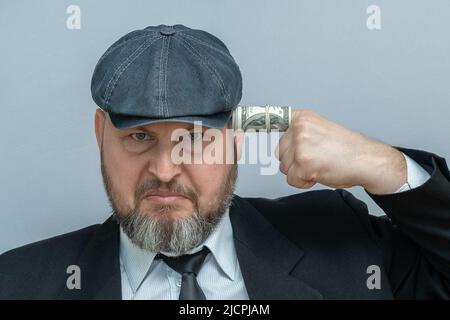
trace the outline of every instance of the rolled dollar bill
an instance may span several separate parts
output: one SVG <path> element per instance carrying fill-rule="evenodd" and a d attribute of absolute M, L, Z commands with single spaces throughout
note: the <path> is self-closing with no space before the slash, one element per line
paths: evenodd
<path fill-rule="evenodd" d="M 245 132 L 250 131 L 254 131 L 258 132 L 261 131 L 265 132 L 278 131 L 283 132 L 287 130 L 291 122 L 291 107 L 287 106 L 275 106 L 271 105 L 259 106 L 243 106 L 239 105 L 233 112 L 232 118 L 233 128 L 235 130 L 241 129 Z"/>

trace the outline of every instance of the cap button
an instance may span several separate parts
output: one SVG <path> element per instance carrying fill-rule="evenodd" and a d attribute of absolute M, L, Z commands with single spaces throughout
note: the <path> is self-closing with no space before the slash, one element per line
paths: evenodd
<path fill-rule="evenodd" d="M 160 30 L 160 34 L 169 36 L 174 34 L 177 31 L 170 27 L 165 27 Z"/>

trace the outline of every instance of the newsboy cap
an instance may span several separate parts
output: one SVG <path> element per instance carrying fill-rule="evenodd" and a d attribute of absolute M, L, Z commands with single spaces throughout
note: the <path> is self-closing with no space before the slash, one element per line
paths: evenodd
<path fill-rule="evenodd" d="M 218 128 L 224 126 L 241 99 L 242 93 L 242 77 L 238 66 L 223 42 L 208 32 L 196 29 L 192 29 L 180 24 L 169 26 L 162 24 L 130 32 L 118 40 L 102 55 L 95 68 L 91 82 L 91 91 L 93 99 L 97 105 L 109 114 L 114 126 L 121 129 L 150 124 L 157 122 L 173 121 L 188 122 L 201 121 L 204 126 Z"/>

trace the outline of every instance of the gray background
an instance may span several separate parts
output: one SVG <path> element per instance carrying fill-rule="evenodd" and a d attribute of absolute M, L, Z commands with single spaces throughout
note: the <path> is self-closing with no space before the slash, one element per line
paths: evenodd
<path fill-rule="evenodd" d="M 311 108 L 341 124 L 390 144 L 432 151 L 446 158 L 450 157 L 449 137 L 450 65 L 450 0 L 420 1 L 348 1 L 229 1 L 38 1 L 2 1 L 0 5 L 0 201 L 1 207 L 0 252 L 27 243 L 104 221 L 110 213 L 101 181 L 98 152 L 93 131 L 93 117 L 95 106 L 90 96 L 90 78 L 97 60 L 110 44 L 129 31 L 150 25 L 179 23 L 209 31 L 224 41 L 240 66 L 244 80 L 242 104 L 278 104 Z M 276 197 L 301 191 L 287 185 L 283 175 L 261 176 L 257 165 L 241 166 L 237 193 L 244 196 Z M 366 28 L 366 9 L 371 3 L 381 6 L 382 30 L 371 31 Z M 66 25 L 66 9 L 71 3 L 81 6 L 81 30 L 67 30 Z M 360 188 L 351 188 L 355 195 L 367 202 L 373 214 L 383 213 Z"/>

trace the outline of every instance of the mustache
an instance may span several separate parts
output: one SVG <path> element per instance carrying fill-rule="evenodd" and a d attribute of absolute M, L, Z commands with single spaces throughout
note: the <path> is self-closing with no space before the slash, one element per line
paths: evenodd
<path fill-rule="evenodd" d="M 180 184 L 176 181 L 172 180 L 166 183 L 161 181 L 157 178 L 153 178 L 145 181 L 139 185 L 135 192 L 135 203 L 139 203 L 147 193 L 160 190 L 164 190 L 169 192 L 173 192 L 181 195 L 187 198 L 193 202 L 197 208 L 198 202 L 198 194 L 191 188 L 187 186 Z"/>

